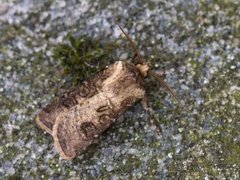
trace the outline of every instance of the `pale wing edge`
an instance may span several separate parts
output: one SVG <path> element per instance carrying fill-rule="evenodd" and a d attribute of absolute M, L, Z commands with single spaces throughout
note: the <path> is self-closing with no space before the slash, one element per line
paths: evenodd
<path fill-rule="evenodd" d="M 69 160 L 73 159 L 76 155 L 76 152 L 75 154 L 71 156 L 67 156 L 64 152 L 62 148 L 57 135 L 58 131 L 58 127 L 60 118 L 58 118 L 62 115 L 59 115 L 56 119 L 55 123 L 53 127 L 52 135 L 54 140 L 54 146 L 56 150 L 60 155 L 62 159 Z"/>
<path fill-rule="evenodd" d="M 44 130 L 51 135 L 52 135 L 52 130 L 49 128 L 43 123 L 42 122 L 39 117 L 39 114 L 38 114 L 35 119 L 36 122 L 39 127 Z"/>

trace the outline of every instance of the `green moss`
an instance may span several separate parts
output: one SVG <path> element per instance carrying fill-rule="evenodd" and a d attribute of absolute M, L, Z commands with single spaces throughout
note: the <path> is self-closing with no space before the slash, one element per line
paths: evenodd
<path fill-rule="evenodd" d="M 234 141 L 233 137 L 238 134 L 238 128 L 232 128 L 226 125 L 217 127 L 208 133 L 204 134 L 198 141 L 193 148 L 189 148 L 187 153 L 182 156 L 176 156 L 173 158 L 175 159 L 169 170 L 171 176 L 186 177 L 188 176 L 194 178 L 205 178 L 206 174 L 210 177 L 217 177 L 219 174 L 219 168 L 223 165 L 229 169 L 227 170 L 234 172 L 234 168 L 230 169 L 235 165 L 239 164 L 240 160 L 240 146 L 239 142 Z M 183 160 L 179 162 L 179 157 Z M 225 131 L 228 130 L 228 132 Z"/>
<path fill-rule="evenodd" d="M 156 171 L 157 173 L 159 163 L 158 162 L 158 157 L 156 156 L 152 156 L 150 160 L 148 162 L 147 168 L 147 172 L 146 177 L 143 177 L 144 178 L 148 177 L 146 178 L 154 179 L 156 175 Z"/>
<path fill-rule="evenodd" d="M 224 173 L 222 167 L 223 165 L 227 167 L 228 172 L 232 173 L 236 172 L 235 165 L 239 164 L 240 160 L 240 145 L 238 141 L 234 140 L 234 137 L 239 137 L 239 131 L 237 123 L 238 121 L 236 117 L 239 117 L 239 111 L 237 111 L 236 106 L 231 104 L 231 100 L 232 96 L 225 97 L 221 97 L 222 94 L 216 93 L 210 94 L 208 99 L 209 103 L 205 103 L 204 112 L 206 111 L 212 115 L 212 118 L 210 122 L 207 122 L 214 128 L 204 134 L 201 128 L 195 128 L 189 131 L 185 131 L 183 141 L 185 144 L 189 143 L 194 142 L 194 144 L 188 147 L 188 150 L 180 155 L 176 155 L 173 162 L 170 167 L 170 176 L 187 177 L 200 178 L 204 178 L 206 174 L 210 177 L 217 177 L 221 172 Z M 217 100 L 220 99 L 227 102 L 224 106 L 220 111 L 222 104 Z M 239 94 L 237 91 L 234 95 L 234 99 L 238 100 Z M 202 120 L 201 114 L 196 116 L 196 119 Z M 233 114 L 235 108 L 237 114 Z M 219 80 L 217 84 L 222 83 Z M 217 110 L 216 107 L 220 107 Z M 201 126 L 201 123 L 198 125 Z"/>
<path fill-rule="evenodd" d="M 20 175 L 16 174 L 10 176 L 8 176 L 7 179 L 10 180 L 21 180 L 22 179 Z"/>
<path fill-rule="evenodd" d="M 239 1 L 221 0 L 215 0 L 212 2 L 206 0 L 202 0 L 201 2 L 200 0 L 200 9 L 204 11 L 207 17 L 206 20 L 206 25 L 219 25 L 217 24 L 225 25 L 229 25 L 231 28 L 232 26 L 231 31 L 226 31 L 226 35 L 220 37 L 223 39 L 227 39 L 229 38 L 229 34 L 232 34 L 234 37 L 239 38 L 240 36 L 240 23 L 239 19 L 236 15 L 236 12 L 239 12 L 240 8 L 240 3 Z M 226 14 L 220 18 L 218 13 L 221 9 Z M 216 13 L 211 13 L 214 12 Z"/>
<path fill-rule="evenodd" d="M 137 179 L 136 177 L 132 175 L 134 170 L 139 168 L 142 164 L 142 161 L 137 157 L 133 155 L 124 156 L 124 157 L 126 160 L 126 161 L 123 165 L 122 163 L 122 159 L 118 162 L 117 163 L 117 164 L 111 172 L 109 172 L 105 169 L 103 169 L 102 174 L 103 175 L 98 178 L 100 179 L 109 179 L 113 174 L 120 177 L 124 175 L 127 175 L 131 177 L 131 179 Z"/>
<path fill-rule="evenodd" d="M 25 33 L 24 29 L 20 26 L 15 25 L 12 25 L 8 26 L 4 26 L 0 27 L 0 48 L 1 46 L 6 47 L 6 44 L 10 44 L 12 43 L 11 40 L 20 35 L 25 34 Z"/>
<path fill-rule="evenodd" d="M 116 43 L 111 42 L 102 44 L 96 39 L 92 39 L 86 36 L 81 36 L 76 38 L 70 33 L 65 37 L 68 39 L 68 43 L 63 43 L 58 45 L 53 51 L 53 58 L 56 60 L 60 60 L 64 68 L 64 74 L 70 76 L 73 81 L 73 85 L 79 84 L 82 80 L 91 75 L 102 69 L 111 61 L 110 54 L 112 53 L 113 49 L 117 47 Z"/>
<path fill-rule="evenodd" d="M 233 99 L 237 100 L 236 101 L 236 103 L 240 104 L 240 90 L 238 91 L 236 91 L 233 95 Z"/>
<path fill-rule="evenodd" d="M 202 95 L 205 99 L 204 107 L 199 107 L 199 113 L 193 118 L 199 120 L 194 126 L 189 129 L 186 129 L 183 133 L 183 142 L 186 147 L 186 151 L 185 151 L 179 155 L 175 155 L 171 166 L 169 167 L 170 177 L 174 177 L 183 178 L 190 177 L 194 179 L 202 179 L 206 177 L 214 178 L 223 176 L 227 177 L 227 173 L 234 177 L 234 172 L 236 176 L 238 162 L 240 162 L 240 145 L 236 138 L 239 137 L 239 131 L 238 118 L 240 114 L 236 103 L 239 103 L 240 99 L 239 91 L 231 92 L 229 91 L 230 87 L 227 83 L 226 78 L 231 78 L 233 83 L 236 80 L 235 73 L 230 67 L 239 61 L 235 59 L 221 68 L 230 70 L 223 75 L 222 74 L 223 70 L 219 70 L 216 74 L 213 75 L 213 81 L 210 82 L 209 85 L 202 90 Z M 204 126 L 206 114 L 210 114 L 211 118 L 208 123 L 209 129 L 204 133 Z M 231 102 L 235 101 L 235 104 Z"/>
<path fill-rule="evenodd" d="M 80 161 L 86 161 L 91 162 L 91 161 L 95 154 L 96 155 L 98 152 L 95 150 L 98 148 L 98 144 L 91 144 L 91 145 L 87 147 L 85 151 L 81 152 L 82 156 L 83 154 L 83 159 Z M 76 164 L 80 163 L 79 162 L 79 159 L 75 158 L 74 160 L 73 158 L 73 163 Z"/>
<path fill-rule="evenodd" d="M 140 167 L 142 162 L 141 161 L 140 159 L 133 155 L 127 155 L 129 156 L 125 157 L 127 160 L 125 164 L 123 165 L 124 164 L 119 164 L 113 171 L 114 173 L 121 174 L 130 174 L 132 173 L 134 169 L 136 169 Z"/>
<path fill-rule="evenodd" d="M 142 140 L 142 134 L 140 134 L 136 133 L 135 136 L 133 143 L 133 145 L 135 145 L 141 147 L 145 147 L 146 145 L 147 144 L 143 141 Z"/>
<path fill-rule="evenodd" d="M 148 8 L 153 11 L 156 7 L 156 3 L 151 1 L 147 1 L 148 5 Z"/>

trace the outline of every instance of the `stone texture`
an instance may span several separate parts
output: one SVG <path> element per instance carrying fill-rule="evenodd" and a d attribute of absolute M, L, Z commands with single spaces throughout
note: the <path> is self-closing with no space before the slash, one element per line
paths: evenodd
<path fill-rule="evenodd" d="M 20 0 L 1 3 L 0 8 L 0 154 L 0 178 L 48 179 L 86 178 L 113 179 L 143 179 L 147 178 L 160 179 L 228 179 L 239 179 L 240 159 L 240 80 L 240 23 L 239 19 L 240 5 L 239 0 L 207 1 L 186 1 L 182 0 L 166 1 L 91 1 L 40 1 Z M 136 41 L 143 55 L 156 71 L 166 70 L 166 80 L 177 93 L 185 107 L 179 107 L 167 93 L 152 80 L 147 80 L 150 105 L 154 110 L 162 129 L 162 135 L 157 135 L 149 121 L 150 117 L 139 104 L 123 115 L 124 121 L 120 122 L 108 130 L 100 139 L 99 144 L 92 147 L 72 161 L 61 160 L 53 148 L 51 137 L 37 127 L 34 120 L 38 110 L 49 102 L 60 89 L 67 86 L 69 79 L 63 76 L 63 68 L 60 63 L 52 58 L 52 49 L 64 40 L 67 33 L 71 32 L 77 35 L 86 34 L 93 38 L 99 38 L 103 43 L 114 40 L 121 46 L 112 53 L 116 59 L 133 55 L 129 44 L 122 36 L 113 19 L 114 15 L 135 41 Z"/>

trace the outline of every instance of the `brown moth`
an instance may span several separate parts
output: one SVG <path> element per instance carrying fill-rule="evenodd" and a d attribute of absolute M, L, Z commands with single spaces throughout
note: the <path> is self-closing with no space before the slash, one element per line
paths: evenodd
<path fill-rule="evenodd" d="M 136 55 L 134 59 L 136 62 L 135 64 L 129 61 L 118 61 L 106 67 L 103 71 L 86 81 L 84 81 L 82 85 L 64 93 L 61 97 L 55 100 L 41 110 L 36 119 L 38 125 L 47 132 L 53 136 L 55 148 L 60 154 L 63 159 L 72 159 L 80 152 L 86 149 L 91 144 L 111 125 L 117 120 L 119 116 L 123 113 L 130 107 L 134 105 L 137 101 L 146 99 L 144 85 L 143 86 L 144 79 L 147 75 L 151 75 L 157 78 L 176 99 L 175 94 L 162 79 L 159 75 L 149 70 L 148 64 L 144 62 L 135 44 L 122 28 L 118 25 L 129 41 L 135 51 Z"/>

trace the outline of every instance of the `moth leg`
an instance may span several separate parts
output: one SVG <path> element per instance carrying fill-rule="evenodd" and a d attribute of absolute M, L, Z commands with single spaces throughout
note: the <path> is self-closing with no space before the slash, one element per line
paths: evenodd
<path fill-rule="evenodd" d="M 156 130 L 159 136 L 162 132 L 162 130 L 160 124 L 157 119 L 157 116 L 156 118 L 154 111 L 151 115 L 150 123 L 155 125 L 156 126 Z"/>
<path fill-rule="evenodd" d="M 157 134 L 159 135 L 163 132 L 162 131 L 159 121 L 158 121 L 156 116 L 155 113 L 152 108 L 149 108 L 150 117 L 150 121 L 151 125 L 155 125 Z"/>
<path fill-rule="evenodd" d="M 148 105 L 148 99 L 146 95 L 145 95 L 142 100 L 141 103 L 142 101 L 142 105 L 145 111 L 147 111 L 150 115 L 150 121 L 151 125 L 155 125 L 157 133 L 160 134 L 161 134 L 162 130 L 161 131 L 161 127 L 158 121 L 156 115 L 155 117 L 155 113 L 154 110 L 150 107 Z"/>

